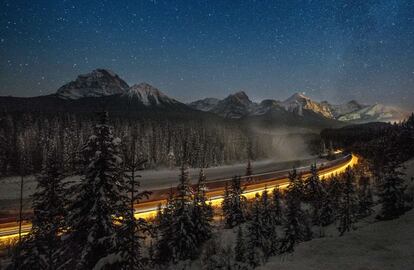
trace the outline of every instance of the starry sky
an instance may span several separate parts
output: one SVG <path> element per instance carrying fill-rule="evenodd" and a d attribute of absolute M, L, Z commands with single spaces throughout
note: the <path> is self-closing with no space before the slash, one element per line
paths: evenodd
<path fill-rule="evenodd" d="M 296 92 L 302 92 L 317 100 L 327 100 L 337 103 L 353 99 L 367 103 L 380 102 L 414 110 L 414 1 L 410 0 L 356 0 L 319 1 L 313 0 L 265 1 L 216 1 L 196 0 L 166 1 L 156 0 L 114 1 L 2 0 L 0 6 L 0 95 L 33 96 L 53 93 L 63 84 L 96 68 L 110 68 L 130 84 L 144 81 L 152 84 L 171 96 L 185 102 L 205 97 L 224 97 L 233 92 L 243 89 L 254 100 L 258 101 L 266 98 L 284 99 Z"/>

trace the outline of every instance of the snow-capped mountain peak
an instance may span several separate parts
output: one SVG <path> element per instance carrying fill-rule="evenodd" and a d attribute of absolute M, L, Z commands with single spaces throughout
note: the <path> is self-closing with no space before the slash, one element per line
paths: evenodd
<path fill-rule="evenodd" d="M 129 87 L 127 83 L 123 80 L 116 74 L 110 70 L 106 69 L 96 69 L 89 73 L 80 75 L 75 80 L 68 83 L 64 85 L 57 90 L 57 94 L 60 98 L 69 99 L 78 99 L 86 97 L 98 97 L 125 93 Z"/>
<path fill-rule="evenodd" d="M 327 118 L 333 118 L 333 116 L 330 109 L 327 105 L 323 103 L 319 103 L 312 100 L 308 97 L 303 94 L 298 92 L 294 94 L 283 102 L 282 101 L 282 106 L 288 111 L 295 113 L 302 116 L 303 115 L 303 111 L 304 109 L 321 115 Z"/>
<path fill-rule="evenodd" d="M 148 106 L 153 105 L 158 105 L 166 103 L 176 103 L 175 99 L 170 98 L 158 89 L 147 83 L 143 82 L 143 83 L 133 85 L 133 86 L 129 88 L 129 90 L 125 93 L 122 95 L 131 98 L 135 98 L 141 101 L 144 105 Z"/>

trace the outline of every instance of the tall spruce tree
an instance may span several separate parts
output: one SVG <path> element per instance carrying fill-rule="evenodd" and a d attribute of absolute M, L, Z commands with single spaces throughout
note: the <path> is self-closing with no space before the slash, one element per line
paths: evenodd
<path fill-rule="evenodd" d="M 306 216 L 302 209 L 300 199 L 302 194 L 300 181 L 301 181 L 295 169 L 289 173 L 289 184 L 285 193 L 286 203 L 285 218 L 283 226 L 284 231 L 284 235 L 281 241 L 280 252 L 293 252 L 296 244 L 300 242 L 310 240 L 312 235 Z"/>
<path fill-rule="evenodd" d="M 237 268 L 239 269 L 246 265 L 247 257 L 247 249 L 245 240 L 242 226 L 239 226 L 237 235 L 236 240 L 235 251 L 234 249 L 235 257 L 235 261 L 238 266 Z"/>
<path fill-rule="evenodd" d="M 331 203 L 332 208 L 334 217 L 334 220 L 338 215 L 339 217 L 340 204 L 343 188 L 343 184 L 340 180 L 339 176 L 338 175 L 334 175 L 330 177 L 331 178 L 327 181 L 328 183 L 328 188 L 327 188 L 329 199 Z"/>
<path fill-rule="evenodd" d="M 212 233 L 212 227 L 211 222 L 213 218 L 213 210 L 211 205 L 207 203 L 206 190 L 206 184 L 205 186 L 206 177 L 202 168 L 200 171 L 199 177 L 194 196 L 193 217 L 193 222 L 195 226 L 194 229 L 194 233 L 197 239 L 197 245 L 200 246 L 204 242 L 210 238 Z"/>
<path fill-rule="evenodd" d="M 236 176 L 232 178 L 230 190 L 227 186 L 225 191 L 225 195 L 222 206 L 223 206 L 223 214 L 225 219 L 226 227 L 231 228 L 240 224 L 244 222 L 246 218 L 245 216 L 246 200 L 243 194 L 244 190 L 241 185 L 241 180 L 239 176 Z"/>
<path fill-rule="evenodd" d="M 356 220 L 357 208 L 357 199 L 355 189 L 355 177 L 354 173 L 350 167 L 348 166 L 343 176 L 343 193 L 341 197 L 340 203 L 339 216 L 338 218 L 339 222 L 338 230 L 341 236 L 346 232 L 349 232 Z"/>
<path fill-rule="evenodd" d="M 316 164 L 311 164 L 311 175 L 306 179 L 304 189 L 304 194 L 306 201 L 310 204 L 311 208 L 311 214 L 312 224 L 320 226 L 320 212 L 322 208 L 322 200 L 325 194 L 323 193 L 325 192 L 321 181 L 318 174 Z"/>
<path fill-rule="evenodd" d="M 173 214 L 175 207 L 175 200 L 173 192 L 171 188 L 169 194 L 165 208 L 162 209 L 160 204 L 156 219 L 156 226 L 157 238 L 155 254 L 155 262 L 160 265 L 163 265 L 167 263 L 171 260 L 173 256 L 173 252 L 170 244 L 173 240 L 173 226 L 171 225 L 173 222 Z"/>
<path fill-rule="evenodd" d="M 194 258 L 198 253 L 197 237 L 194 230 L 195 226 L 192 217 L 193 206 L 192 204 L 193 200 L 192 196 L 192 192 L 189 180 L 188 172 L 183 164 L 180 170 L 181 172 L 179 178 L 179 184 L 177 188 L 177 193 L 175 197 L 175 206 L 172 215 L 172 238 L 169 246 L 173 251 L 173 258 L 175 262 Z"/>
<path fill-rule="evenodd" d="M 261 251 L 263 250 L 263 246 L 265 238 L 266 237 L 263 232 L 264 227 L 262 223 L 261 209 L 260 204 L 260 199 L 258 194 L 256 194 L 256 198 L 252 208 L 251 219 L 248 225 L 248 230 L 247 253 L 247 260 L 250 266 L 254 268 L 260 265 L 260 261 Z"/>
<path fill-rule="evenodd" d="M 150 231 L 149 224 L 144 219 L 140 218 L 139 219 L 135 218 L 135 204 L 139 203 L 142 199 L 147 198 L 151 194 L 148 192 L 139 190 L 140 183 L 137 179 L 142 176 L 136 174 L 137 171 L 141 169 L 146 160 L 140 159 L 136 147 L 136 142 L 138 139 L 138 134 L 136 130 L 132 134 L 131 143 L 131 147 L 124 157 L 126 157 L 125 168 L 126 171 L 124 175 L 125 179 L 125 189 L 124 191 L 125 195 L 119 200 L 123 199 L 125 208 L 120 230 L 120 235 L 122 240 L 120 248 L 122 259 L 121 268 L 131 270 L 138 269 L 142 269 L 143 265 L 143 259 L 141 253 L 141 242 L 144 238 L 143 233 Z"/>
<path fill-rule="evenodd" d="M 372 208 L 374 204 L 373 200 L 373 196 L 370 182 L 370 178 L 368 176 L 362 175 L 359 180 L 358 191 L 358 218 L 362 218 L 370 215 L 374 212 Z"/>
<path fill-rule="evenodd" d="M 377 218 L 387 220 L 396 218 L 403 214 L 405 210 L 404 194 L 406 187 L 402 178 L 403 173 L 399 169 L 398 171 L 399 165 L 395 162 L 389 162 L 384 169 L 383 177 L 380 181 L 378 190 L 379 202 L 381 205 L 381 209 L 380 213 Z"/>
<path fill-rule="evenodd" d="M 120 255 L 116 258 L 112 257 L 119 248 L 118 226 L 116 222 L 124 213 L 125 206 L 123 200 L 119 200 L 124 196 L 125 186 L 122 168 L 122 160 L 119 154 L 119 147 L 121 140 L 113 135 L 112 128 L 108 123 L 108 117 L 107 113 L 103 113 L 99 123 L 94 128 L 94 133 L 89 139 L 82 151 L 85 161 L 87 165 L 82 180 L 75 188 L 74 198 L 68 212 L 68 231 L 65 245 L 62 254 L 66 259 L 65 265 L 67 269 L 88 269 L 108 267 L 107 264 L 121 260 Z"/>
<path fill-rule="evenodd" d="M 271 205 L 270 214 L 272 218 L 275 225 L 281 225 L 283 220 L 282 201 L 282 195 L 279 187 L 278 186 L 272 190 L 272 194 L 271 201 L 272 201 Z"/>
<path fill-rule="evenodd" d="M 64 217 L 66 213 L 67 199 L 67 186 L 68 182 L 63 182 L 62 165 L 59 161 L 56 147 L 50 142 L 52 148 L 48 151 L 41 174 L 36 178 L 37 182 L 37 186 L 32 198 L 33 217 L 31 230 L 29 234 L 24 240 L 20 249 L 21 253 L 17 258 L 13 258 L 13 268 L 18 269 L 41 269 L 50 270 L 57 269 L 60 263 L 58 254 L 57 252 L 61 245 L 61 235 L 65 228 Z"/>

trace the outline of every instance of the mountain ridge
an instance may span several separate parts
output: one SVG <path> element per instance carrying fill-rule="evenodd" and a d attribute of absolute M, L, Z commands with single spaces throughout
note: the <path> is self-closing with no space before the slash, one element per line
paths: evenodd
<path fill-rule="evenodd" d="M 7 111 L 46 111 L 50 112 L 59 111 L 88 112 L 97 110 L 101 108 L 108 108 L 122 115 L 122 111 L 138 113 L 142 111 L 209 113 L 230 119 L 253 119 L 258 122 L 262 118 L 271 123 L 273 118 L 275 124 L 283 122 L 290 124 L 304 123 L 308 120 L 315 123 L 331 125 L 346 123 L 380 121 L 395 121 L 400 120 L 405 116 L 402 111 L 382 104 L 376 104 L 366 105 L 354 100 L 341 104 L 332 104 L 327 101 L 317 102 L 298 91 L 283 101 L 268 99 L 263 100 L 259 103 L 251 100 L 245 91 L 241 90 L 231 94 L 222 99 L 212 98 L 206 98 L 194 101 L 186 104 L 168 96 L 157 88 L 145 82 L 138 83 L 130 86 L 113 71 L 106 69 L 95 69 L 89 73 L 78 75 L 75 80 L 65 84 L 58 89 L 55 94 L 28 98 L 0 97 L 0 110 Z M 292 123 L 284 119 L 291 119 Z"/>

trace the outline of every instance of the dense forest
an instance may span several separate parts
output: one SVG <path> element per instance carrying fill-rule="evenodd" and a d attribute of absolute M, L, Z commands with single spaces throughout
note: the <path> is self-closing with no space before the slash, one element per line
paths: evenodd
<path fill-rule="evenodd" d="M 109 121 L 114 128 L 114 134 L 124 141 L 122 150 L 127 153 L 132 146 L 130 140 L 132 134 L 136 132 L 139 136 L 135 146 L 141 157 L 147 160 L 146 168 L 150 168 L 162 166 L 179 166 L 184 163 L 192 167 L 207 167 L 251 159 L 266 158 L 272 154 L 272 134 L 255 133 L 237 122 L 214 116 L 209 117 L 171 116 L 153 114 L 153 117 L 111 117 Z M 3 113 L 0 117 L 0 175 L 28 174 L 40 172 L 50 145 L 57 145 L 59 157 L 65 167 L 65 171 L 70 174 L 79 172 L 81 166 L 80 154 L 82 147 L 87 140 L 97 119 L 96 115 L 92 117 L 79 114 L 67 113 Z"/>

